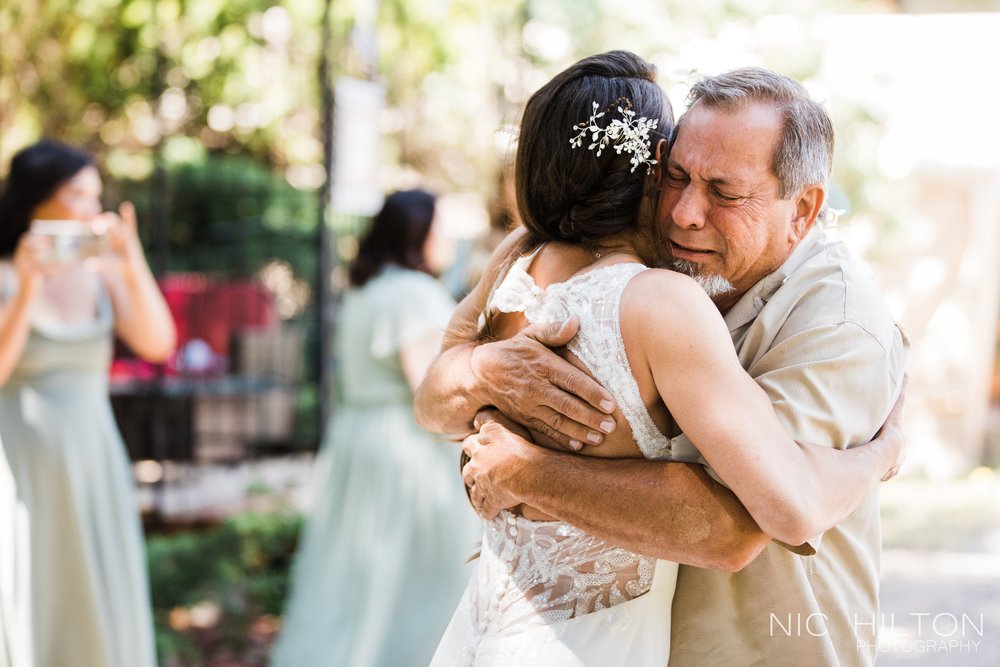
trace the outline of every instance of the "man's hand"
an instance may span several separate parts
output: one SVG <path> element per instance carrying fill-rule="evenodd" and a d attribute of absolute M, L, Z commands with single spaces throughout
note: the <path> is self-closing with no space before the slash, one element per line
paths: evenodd
<path fill-rule="evenodd" d="M 537 447 L 521 437 L 513 433 L 496 421 L 484 423 L 479 433 L 468 436 L 463 442 L 462 447 L 469 460 L 462 469 L 463 480 L 469 489 L 469 497 L 477 512 L 487 520 L 494 518 L 502 510 L 517 506 L 521 502 L 511 488 L 522 466 L 530 464 L 530 460 Z"/>
<path fill-rule="evenodd" d="M 494 422 L 499 424 L 512 433 L 529 441 L 532 441 L 532 437 L 528 429 L 512 420 L 494 407 L 488 407 L 480 410 L 476 415 L 473 421 L 473 426 L 477 431 L 481 430 L 484 425 L 488 423 Z"/>
<path fill-rule="evenodd" d="M 527 428 L 511 419 L 492 406 L 480 410 L 476 415 L 473 421 L 473 426 L 478 432 L 485 423 L 496 422 L 514 434 L 521 437 L 530 442 L 542 445 L 550 449 L 561 451 L 572 452 L 578 450 L 579 446 L 564 445 L 555 441 L 538 442 Z"/>
<path fill-rule="evenodd" d="M 549 348 L 563 346 L 575 336 L 579 325 L 577 319 L 573 318 L 565 322 L 546 325 L 531 325 L 509 339 L 478 346 L 471 356 L 471 366 L 477 382 L 494 406 L 514 420 L 545 435 L 558 443 L 571 449 L 579 449 L 585 444 L 601 444 L 605 434 L 614 431 L 615 423 L 611 415 L 615 406 L 611 395 L 588 375 L 556 354 Z"/>
<path fill-rule="evenodd" d="M 876 435 L 875 440 L 880 442 L 884 450 L 884 454 L 888 463 L 887 468 L 881 479 L 882 483 L 896 476 L 905 460 L 905 437 L 903 430 L 902 420 L 906 389 L 908 382 L 908 375 L 904 374 L 903 382 L 899 397 L 885 422 Z"/>

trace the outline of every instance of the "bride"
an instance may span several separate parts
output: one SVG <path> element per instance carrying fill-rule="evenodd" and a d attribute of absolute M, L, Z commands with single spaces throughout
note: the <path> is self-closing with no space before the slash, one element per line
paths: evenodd
<path fill-rule="evenodd" d="M 741 367 L 717 308 L 691 277 L 650 267 L 661 265 L 663 247 L 653 222 L 660 175 L 654 167 L 673 128 L 673 111 L 655 80 L 655 68 L 631 53 L 618 51 L 585 58 L 555 77 L 528 100 L 521 125 L 516 163 L 518 206 L 526 228 L 514 234 L 499 248 L 479 289 L 490 290 L 479 328 L 482 339 L 506 339 L 530 324 L 579 319 L 579 332 L 563 351 L 567 359 L 593 376 L 611 393 L 619 408 L 616 430 L 599 446 L 579 453 L 593 456 L 685 460 L 681 453 L 671 451 L 669 436 L 678 434 L 675 418 L 694 442 L 727 447 L 798 448 L 780 424 L 766 395 Z M 612 545 L 523 505 L 486 522 L 478 566 L 430 665 L 664 666 L 669 656 L 671 602 L 679 566 Z M 699 410 L 700 395 L 684 385 L 685 371 L 706 364 L 726 387 L 736 387 L 743 403 L 755 409 L 754 421 L 731 424 L 708 423 Z M 817 457 L 844 455 L 828 448 L 815 447 Z M 552 444 L 540 433 L 531 433 L 538 444 Z M 773 489 L 764 484 L 758 492 L 773 499 Z M 734 471 L 719 468 L 724 479 Z"/>

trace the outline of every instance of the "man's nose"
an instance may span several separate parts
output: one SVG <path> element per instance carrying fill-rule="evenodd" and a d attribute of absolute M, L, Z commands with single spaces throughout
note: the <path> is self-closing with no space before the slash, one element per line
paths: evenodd
<path fill-rule="evenodd" d="M 679 194 L 670 212 L 670 218 L 676 226 L 686 229 L 701 229 L 705 223 L 706 213 L 704 199 L 693 186 L 688 185 Z"/>

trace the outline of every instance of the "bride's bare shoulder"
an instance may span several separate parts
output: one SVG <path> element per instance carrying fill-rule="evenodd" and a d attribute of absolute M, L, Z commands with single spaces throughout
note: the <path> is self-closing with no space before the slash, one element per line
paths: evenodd
<path fill-rule="evenodd" d="M 620 319 L 623 332 L 641 332 L 643 338 L 675 338 L 684 332 L 721 325 L 721 317 L 717 308 L 701 287 L 691 277 L 665 269 L 650 269 L 640 273 L 629 282 L 622 296 Z"/>
<path fill-rule="evenodd" d="M 668 269 L 648 269 L 638 274 L 629 282 L 622 296 L 623 305 L 633 302 L 640 304 L 644 303 L 648 306 L 657 301 L 662 301 L 666 304 L 680 300 L 685 303 L 690 302 L 694 305 L 703 306 L 712 306 L 711 301 L 701 287 L 689 276 Z"/>

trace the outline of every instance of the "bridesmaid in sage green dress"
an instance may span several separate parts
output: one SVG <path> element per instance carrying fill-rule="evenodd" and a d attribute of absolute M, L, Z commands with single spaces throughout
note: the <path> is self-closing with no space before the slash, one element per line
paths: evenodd
<path fill-rule="evenodd" d="M 134 208 L 124 204 L 119 215 L 100 212 L 101 177 L 88 155 L 63 144 L 43 140 L 15 155 L 0 204 L 0 660 L 3 667 L 152 667 L 155 663 L 152 621 L 141 527 L 126 453 L 109 404 L 107 378 L 115 332 L 142 358 L 163 362 L 173 350 L 175 337 L 173 321 L 146 263 L 136 230 Z M 104 251 L 68 242 L 77 233 L 98 228 L 106 229 Z M 61 228 L 62 236 L 42 233 L 38 221 Z"/>
<path fill-rule="evenodd" d="M 271 657 L 274 667 L 389 667 L 427 665 L 471 571 L 464 563 L 473 553 L 480 533 L 458 471 L 458 446 L 432 437 L 416 424 L 412 406 L 413 393 L 440 346 L 441 337 L 455 304 L 442 285 L 425 272 L 434 211 L 434 197 L 420 190 L 390 194 L 361 245 L 351 269 L 351 284 L 338 315 L 335 348 L 340 395 L 315 464 L 314 479 L 315 499 L 294 564 L 291 597 L 285 609 L 282 633 Z"/>

